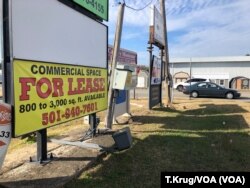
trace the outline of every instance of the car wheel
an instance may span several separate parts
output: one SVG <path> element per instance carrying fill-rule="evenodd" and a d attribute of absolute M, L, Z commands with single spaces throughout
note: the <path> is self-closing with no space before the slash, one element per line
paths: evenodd
<path fill-rule="evenodd" d="M 226 98 L 229 99 L 233 99 L 234 97 L 233 93 L 230 92 L 226 94 Z"/>
<path fill-rule="evenodd" d="M 183 90 L 183 86 L 182 85 L 178 85 L 180 86 L 177 86 L 177 90 L 180 92 L 184 91 Z"/>
<path fill-rule="evenodd" d="M 191 95 L 193 98 L 197 98 L 198 96 L 198 92 L 197 91 L 193 91 L 191 94 Z"/>

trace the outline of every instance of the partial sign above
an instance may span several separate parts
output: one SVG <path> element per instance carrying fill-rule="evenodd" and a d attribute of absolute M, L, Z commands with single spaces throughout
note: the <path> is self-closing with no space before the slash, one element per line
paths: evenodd
<path fill-rule="evenodd" d="M 150 18 L 151 18 L 150 24 L 151 28 L 150 29 L 150 33 L 152 38 L 150 39 L 152 43 L 159 44 L 163 46 L 164 44 L 164 39 L 165 41 L 164 34 L 164 30 L 163 17 L 162 15 L 155 6 L 151 6 L 150 8 L 151 12 Z"/>
<path fill-rule="evenodd" d="M 96 15 L 101 18 L 107 21 L 108 21 L 108 0 L 73 0 L 74 2 L 88 10 Z"/>
<path fill-rule="evenodd" d="M 121 64 L 132 64 L 136 65 L 137 63 L 137 53 L 132 51 L 120 48 L 119 52 L 118 53 L 117 62 Z M 109 44 L 108 49 L 108 61 L 111 62 L 111 60 L 113 52 L 113 46 L 110 46 Z"/>

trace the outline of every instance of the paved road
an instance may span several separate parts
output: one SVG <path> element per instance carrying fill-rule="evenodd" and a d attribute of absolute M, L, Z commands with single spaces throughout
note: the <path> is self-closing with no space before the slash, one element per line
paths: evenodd
<path fill-rule="evenodd" d="M 140 89 L 136 88 L 135 90 L 131 90 L 130 92 L 130 96 L 131 100 L 133 98 L 139 99 L 140 98 L 148 98 L 148 93 L 149 93 L 148 89 Z M 247 90 L 242 90 L 241 92 L 240 90 L 241 96 L 239 100 L 243 100 L 250 101 L 250 90 L 246 91 Z M 174 90 L 173 95 L 174 98 L 185 97 L 189 97 L 189 95 L 186 95 L 181 92 L 180 92 L 176 90 Z M 163 89 L 163 93 L 165 92 Z"/>

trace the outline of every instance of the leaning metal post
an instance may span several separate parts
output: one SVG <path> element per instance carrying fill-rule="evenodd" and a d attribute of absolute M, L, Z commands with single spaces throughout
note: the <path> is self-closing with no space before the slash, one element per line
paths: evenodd
<path fill-rule="evenodd" d="M 96 113 L 92 114 L 90 114 L 89 117 L 89 121 L 91 129 L 91 135 L 93 138 L 96 134 L 97 124 Z"/>
<path fill-rule="evenodd" d="M 161 70 L 161 76 L 160 80 L 161 78 L 160 91 L 160 106 L 163 107 L 162 96 L 162 87 L 163 89 L 162 84 L 162 75 L 163 77 L 162 72 Z M 161 65 L 161 69 L 162 71 L 165 67 L 163 64 L 164 60 L 163 62 L 164 51 L 163 53 L 163 48 L 161 48 L 160 51 Z M 163 73 L 165 74 L 165 71 Z M 165 77 L 165 76 L 164 74 L 164 79 Z"/>
<path fill-rule="evenodd" d="M 47 129 L 42 129 L 44 130 L 40 130 L 36 132 L 37 136 L 37 161 L 41 163 L 44 161 L 46 161 L 48 159 L 47 156 Z"/>
<path fill-rule="evenodd" d="M 149 48 L 148 46 L 147 50 L 149 53 L 149 74 L 150 72 L 149 76 L 150 74 L 148 82 L 149 84 L 149 95 L 148 93 L 149 97 L 149 101 L 148 99 L 149 102 L 148 107 L 151 111 L 152 107 L 152 105 L 150 103 L 151 99 L 150 101 L 151 97 L 151 81 L 152 77 L 151 79 L 152 74 L 151 76 L 151 70 L 152 56 L 153 47 L 152 43 L 149 43 Z"/>

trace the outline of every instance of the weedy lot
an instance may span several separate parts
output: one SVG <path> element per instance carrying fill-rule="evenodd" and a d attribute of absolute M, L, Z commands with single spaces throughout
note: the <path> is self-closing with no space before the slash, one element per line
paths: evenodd
<path fill-rule="evenodd" d="M 173 108 L 155 108 L 151 111 L 147 110 L 147 101 L 143 100 L 131 100 L 132 108 L 133 121 L 127 125 L 116 125 L 113 129 L 119 129 L 129 125 L 133 138 L 133 144 L 131 148 L 120 152 L 110 153 L 105 157 L 96 162 L 96 164 L 83 173 L 80 177 L 70 182 L 66 187 L 160 187 L 160 172 L 166 171 L 250 171 L 250 102 L 246 102 L 238 100 L 212 99 L 184 99 L 178 98 L 173 104 Z"/>

